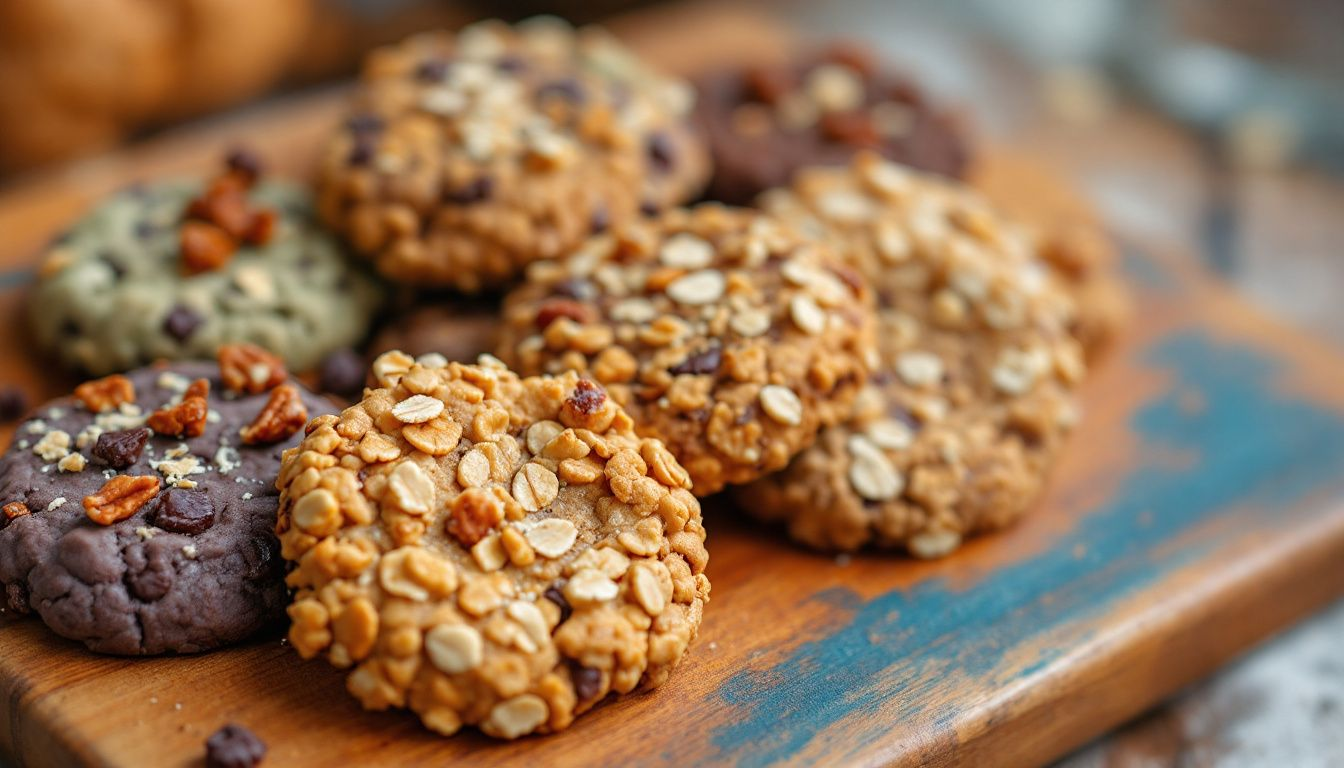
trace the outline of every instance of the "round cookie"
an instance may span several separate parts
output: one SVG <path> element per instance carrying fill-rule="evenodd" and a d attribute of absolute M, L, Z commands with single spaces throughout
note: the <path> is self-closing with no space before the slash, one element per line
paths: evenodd
<path fill-rule="evenodd" d="M 103 653 L 126 655 L 198 652 L 237 642 L 281 618 L 287 595 L 274 527 L 278 497 L 274 482 L 283 449 L 298 444 L 306 416 L 332 412 L 331 405 L 294 385 L 283 384 L 267 391 L 225 398 L 218 365 L 193 362 L 151 367 L 81 385 L 74 395 L 47 403 L 18 428 L 15 442 L 0 460 L 0 580 L 4 584 L 7 609 L 21 613 L 36 612 L 53 631 Z M 250 445 L 241 434 L 265 411 L 275 420 L 264 430 L 249 429 Z M 210 382 L 204 401 L 191 386 L 200 378 Z M 267 408 L 275 397 L 284 408 Z"/>
<path fill-rule="evenodd" d="M 429 728 L 446 736 L 469 724 L 501 739 L 560 730 L 607 696 L 662 684 L 696 633 L 709 592 L 699 503 L 689 491 L 689 477 L 659 441 L 636 436 L 630 419 L 597 385 L 574 374 L 520 379 L 487 355 L 479 365 L 421 366 L 403 353 L 391 351 L 374 362 L 379 387 L 340 415 L 317 418 L 300 448 L 287 454 L 279 478 L 281 552 L 293 563 L 290 644 L 305 658 L 324 653 L 335 666 L 352 669 L 346 686 L 367 708 L 410 707 Z"/>
<path fill-rule="evenodd" d="M 506 298 L 499 356 L 522 373 L 558 373 L 572 368 L 599 381 L 634 418 L 639 431 L 663 440 L 692 475 L 696 495 L 703 497 L 729 484 L 748 482 L 785 466 L 791 457 L 814 440 L 818 430 L 843 418 L 867 375 L 875 325 L 872 293 L 853 271 L 833 263 L 825 247 L 755 212 L 711 204 L 669 212 L 656 221 L 639 222 L 589 241 L 565 260 L 533 265 L 524 284 Z"/>
<path fill-rule="evenodd" d="M 160 359 L 209 359 L 224 342 L 253 342 L 283 356 L 293 370 L 307 370 L 329 351 L 361 341 L 382 297 L 379 285 L 347 260 L 338 244 L 315 223 L 307 194 L 294 184 L 255 181 L 255 161 L 243 153 L 234 157 L 236 167 L 205 186 L 194 182 L 164 182 L 130 187 L 101 204 L 58 239 L 47 254 L 28 304 L 36 343 L 71 368 L 93 375 L 125 370 Z M 235 238 L 216 219 L 240 234 Z"/>
<path fill-rule="evenodd" d="M 712 74 L 698 83 L 697 118 L 709 147 L 714 170 L 707 197 L 730 204 L 747 205 L 765 189 L 788 185 L 795 172 L 804 167 L 846 165 L 859 150 L 876 151 L 891 160 L 951 177 L 962 177 L 969 162 L 968 144 L 958 120 L 931 104 L 914 83 L 883 68 L 871 52 L 859 46 L 845 45 L 780 65 L 764 65 Z"/>
<path fill-rule="evenodd" d="M 481 22 L 454 36 L 444 33 L 420 35 L 369 56 L 353 115 L 329 143 L 321 166 L 319 198 L 322 217 L 390 278 L 407 283 L 448 285 L 472 293 L 514 280 L 528 262 L 559 256 L 595 231 L 687 200 L 699 191 L 707 174 L 706 154 L 689 128 L 690 90 L 685 84 L 654 74 L 610 37 L 592 28 L 577 32 L 555 19 L 538 18 L 512 28 L 497 22 Z"/>
<path fill-rule="evenodd" d="M 1056 454 L 1076 419 L 1073 391 L 1085 373 L 1082 348 L 1070 331 L 1076 313 L 1071 298 L 1026 231 L 997 215 L 982 198 L 962 185 L 917 173 L 865 154 L 848 169 L 810 169 L 799 174 L 793 188 L 763 195 L 762 208 L 830 240 L 872 284 L 881 306 L 880 364 L 847 421 L 827 430 L 784 471 L 740 489 L 741 506 L 762 519 L 784 521 L 792 538 L 817 548 L 851 550 L 864 546 L 903 547 L 920 558 L 947 555 L 968 535 L 1014 522 L 1036 499 Z"/>

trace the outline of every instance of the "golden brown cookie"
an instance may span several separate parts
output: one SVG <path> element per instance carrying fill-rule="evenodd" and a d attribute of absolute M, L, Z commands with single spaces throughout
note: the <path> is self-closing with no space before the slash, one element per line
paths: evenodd
<path fill-rule="evenodd" d="M 814 440 L 818 430 L 843 418 L 867 376 L 874 326 L 871 291 L 855 272 L 834 263 L 825 247 L 755 212 L 711 204 L 668 212 L 655 221 L 638 222 L 593 239 L 562 261 L 533 265 L 525 284 L 507 297 L 499 355 L 523 371 L 558 373 L 572 368 L 594 377 L 632 414 L 641 433 L 661 438 L 691 473 L 696 494 L 704 497 L 728 484 L 748 482 L 777 469 Z"/>
<path fill-rule="evenodd" d="M 575 374 L 521 379 L 490 357 L 478 365 L 425 366 L 396 351 L 376 360 L 372 370 L 380 386 L 342 414 L 312 421 L 302 446 L 286 453 L 280 473 L 282 554 L 293 562 L 290 642 L 305 659 L 323 653 L 335 666 L 351 669 L 347 687 L 367 708 L 410 707 L 430 729 L 446 735 L 470 724 L 499 739 L 561 730 L 605 697 L 662 684 L 695 636 L 709 592 L 699 503 L 689 491 L 689 476 L 658 440 L 636 436 L 630 419 L 598 385 Z"/>
<path fill-rule="evenodd" d="M 1003 526 L 1017 519 L 1039 494 L 1057 451 L 1077 418 L 1073 391 L 1085 374 L 1082 346 L 1071 333 L 1076 313 L 1072 297 L 1028 231 L 1001 217 L 971 189 L 864 155 L 848 169 L 811 169 L 800 174 L 792 188 L 766 194 L 762 208 L 826 239 L 875 287 L 881 308 L 880 365 L 847 421 L 826 431 L 784 471 L 739 490 L 740 505 L 762 519 L 783 521 L 794 539 L 817 548 L 851 550 L 865 546 L 902 547 L 921 558 L 949 554 L 970 534 Z"/>
<path fill-rule="evenodd" d="M 577 32 L 554 19 L 536 19 L 512 28 L 496 21 L 472 25 L 457 35 L 427 33 L 369 56 L 353 114 L 330 141 L 320 168 L 319 201 L 324 218 L 387 276 L 406 283 L 449 285 L 471 293 L 512 281 L 529 261 L 556 257 L 596 231 L 687 200 L 698 191 L 708 173 L 705 152 L 688 128 L 689 86 L 654 74 L 606 34 L 592 28 Z"/>

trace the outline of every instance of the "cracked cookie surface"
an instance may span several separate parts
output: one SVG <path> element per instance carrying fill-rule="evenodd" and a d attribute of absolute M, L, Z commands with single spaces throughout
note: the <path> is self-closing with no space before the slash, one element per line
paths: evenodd
<path fill-rule="evenodd" d="M 596 384 L 575 374 L 521 379 L 488 356 L 480 365 L 418 363 L 400 351 L 380 355 L 372 370 L 380 386 L 342 414 L 313 420 L 302 445 L 286 454 L 279 480 L 282 493 L 279 527 L 283 556 L 293 562 L 290 644 L 305 658 L 324 654 L 334 666 L 351 669 L 346 687 L 368 708 L 410 707 L 428 728 L 447 736 L 470 724 L 499 739 L 560 730 L 608 696 L 662 684 L 695 635 L 710 592 L 699 503 L 689 491 L 689 477 L 660 442 L 635 435 L 630 418 Z"/>
<path fill-rule="evenodd" d="M 711 204 L 669 212 L 656 220 L 636 223 L 590 240 L 567 258 L 530 268 L 526 283 L 506 297 L 499 356 L 525 373 L 577 370 L 601 382 L 635 419 L 637 430 L 662 439 L 692 475 L 696 495 L 705 496 L 729 484 L 748 482 L 785 466 L 791 457 L 812 442 L 820 428 L 843 418 L 867 375 L 875 326 L 871 291 L 854 271 L 833 261 L 825 247 L 755 212 Z"/>
<path fill-rule="evenodd" d="M 688 126 L 693 95 L 688 85 L 652 72 L 612 38 L 597 29 L 574 30 L 558 20 L 539 18 L 511 27 L 498 22 L 478 22 L 455 35 L 431 32 L 372 53 L 366 63 L 353 114 L 328 144 L 320 171 L 319 198 L 323 218 L 388 277 L 401 282 L 447 285 L 472 293 L 511 282 L 531 260 L 554 258 L 595 231 L 682 202 L 697 194 L 708 173 L 706 153 Z"/>
<path fill-rule="evenodd" d="M 920 558 L 950 554 L 969 534 L 1001 527 L 1017 519 L 1038 497 L 1051 463 L 1076 419 L 1073 391 L 1085 374 L 1082 347 L 1071 332 L 1077 312 L 1068 290 L 1042 257 L 1030 233 L 997 215 L 986 201 L 967 188 L 864 155 L 848 169 L 811 169 L 800 174 L 792 188 L 765 194 L 762 207 L 826 239 L 871 281 L 880 305 L 880 364 L 847 421 L 826 431 L 784 471 L 741 489 L 741 506 L 763 519 L 783 521 L 794 539 L 822 549 L 854 550 L 863 546 L 902 547 Z"/>
<path fill-rule="evenodd" d="M 278 500 L 274 482 L 283 448 L 299 443 L 298 429 L 267 444 L 245 445 L 239 432 L 266 409 L 270 391 L 224 399 L 219 367 L 206 362 L 144 368 L 122 377 L 81 385 L 76 395 L 46 403 L 18 428 L 14 443 L 0 461 L 0 575 L 9 611 L 37 613 L 52 630 L 99 652 L 126 655 L 198 652 L 239 641 L 282 617 L 286 597 L 282 559 L 273 530 Z M 315 415 L 334 410 L 324 401 L 298 389 L 305 412 Z M 152 433 L 146 422 L 169 431 L 164 413 L 181 417 L 182 435 Z M 198 410 L 189 407 L 199 391 L 190 389 L 201 378 L 210 384 Z"/>

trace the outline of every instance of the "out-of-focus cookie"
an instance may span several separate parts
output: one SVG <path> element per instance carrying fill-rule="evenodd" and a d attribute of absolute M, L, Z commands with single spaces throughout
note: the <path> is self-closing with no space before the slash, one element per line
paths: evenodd
<path fill-rule="evenodd" d="M 499 739 L 560 730 L 607 696 L 660 685 L 679 662 L 696 633 L 709 592 L 699 503 L 689 491 L 689 476 L 658 440 L 636 436 L 630 418 L 596 384 L 575 374 L 521 379 L 489 357 L 479 365 L 420 365 L 401 352 L 382 355 L 372 368 L 380 386 L 342 414 L 315 419 L 299 449 L 287 452 L 278 482 L 282 495 L 279 528 L 284 556 L 295 564 L 288 581 L 297 591 L 291 608 L 290 644 L 305 658 L 324 653 L 335 666 L 351 669 L 346 687 L 368 708 L 410 707 L 429 728 L 446 736 L 470 724 Z"/>
<path fill-rule="evenodd" d="M 455 35 L 439 33 L 418 36 L 369 56 L 353 114 L 328 145 L 321 167 L 319 198 L 322 216 L 388 277 L 405 283 L 447 285 L 471 293 L 512 281 L 530 261 L 556 257 L 596 231 L 684 201 L 698 192 L 707 174 L 706 154 L 689 129 L 690 87 L 652 72 L 606 34 L 592 28 L 576 32 L 558 20 L 540 18 L 512 28 L 497 22 L 478 23 Z"/>
<path fill-rule="evenodd" d="M 849 168 L 807 170 L 799 174 L 793 187 L 763 195 L 762 208 L 825 239 L 873 284 L 881 306 L 880 343 L 881 363 L 847 421 L 827 430 L 785 470 L 739 490 L 740 506 L 762 519 L 783 521 L 794 539 L 817 548 L 851 550 L 865 546 L 902 547 L 920 558 L 947 555 L 972 533 L 1001 527 L 1019 518 L 1038 497 L 1055 456 L 1077 417 L 1073 391 L 1086 373 L 1082 347 L 1072 332 L 1077 310 L 1064 282 L 1055 272 L 1028 231 L 999 216 L 984 199 L 963 185 L 921 174 L 865 154 Z"/>
<path fill-rule="evenodd" d="M 96 375 L 125 370 L 159 359 L 211 358 L 222 343 L 250 341 L 282 356 L 293 370 L 307 370 L 331 350 L 361 341 L 381 298 L 381 287 L 357 266 L 348 262 L 338 243 L 315 223 L 307 194 L 295 185 L 257 180 L 257 161 L 245 153 L 234 154 L 230 169 L 205 186 L 190 182 L 164 182 L 130 187 L 104 202 L 60 237 L 48 252 L 28 304 L 36 343 L 72 369 Z"/>
<path fill-rule="evenodd" d="M 795 172 L 804 167 L 846 165 L 859 150 L 875 151 L 892 160 L 944 176 L 962 177 L 969 161 L 968 142 L 960 125 L 951 115 L 933 106 L 912 81 L 888 71 L 869 50 L 855 45 L 843 45 L 784 64 L 770 64 L 711 74 L 698 83 L 697 117 L 709 147 L 714 169 L 708 197 L 731 204 L 749 204 L 762 190 L 787 185 Z"/>
<path fill-rule="evenodd" d="M 468 362 L 476 360 L 481 354 L 493 352 L 496 344 L 495 336 L 499 322 L 499 301 L 497 297 L 474 299 L 455 297 L 440 300 L 392 317 L 380 328 L 367 348 L 370 359 L 389 351 L 399 350 L 416 357 L 429 354 L 442 355 L 447 361 Z"/>
<path fill-rule="evenodd" d="M 14 443 L 0 461 L 0 574 L 8 610 L 37 613 L 55 633 L 81 642 L 96 652 L 125 655 L 200 652 L 241 640 L 281 618 L 286 599 L 283 564 L 274 532 L 278 494 L 274 484 L 283 449 L 298 444 L 308 417 L 332 412 L 331 406 L 288 380 L 282 367 L 258 349 L 227 349 L 223 366 L 199 362 L 155 366 L 82 384 L 73 394 L 41 406 L 18 430 Z"/>
<path fill-rule="evenodd" d="M 525 283 L 506 298 L 499 356 L 521 371 L 558 373 L 574 368 L 602 383 L 636 420 L 637 429 L 664 441 L 690 473 L 699 497 L 784 467 L 791 457 L 814 440 L 818 430 L 843 418 L 866 378 L 873 347 L 873 293 L 854 271 L 833 261 L 825 247 L 758 213 L 709 204 L 670 212 L 655 220 L 635 223 L 592 239 L 564 260 L 533 265 Z"/>

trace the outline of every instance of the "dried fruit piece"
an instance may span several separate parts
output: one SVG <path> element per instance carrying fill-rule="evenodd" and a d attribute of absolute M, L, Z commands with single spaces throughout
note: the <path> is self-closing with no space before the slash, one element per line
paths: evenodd
<path fill-rule="evenodd" d="M 187 389 L 180 403 L 155 411 L 145 422 L 155 433 L 182 438 L 200 437 L 204 432 L 208 416 L 208 402 L 209 382 L 205 379 L 197 379 Z"/>
<path fill-rule="evenodd" d="M 252 423 L 240 430 L 243 443 L 249 445 L 272 444 L 286 439 L 302 428 L 307 423 L 307 411 L 296 388 L 290 384 L 283 384 L 273 389 L 267 402 Z"/>
<path fill-rule="evenodd" d="M 118 373 L 80 384 L 74 389 L 74 396 L 91 412 L 100 413 L 112 410 L 124 403 L 134 402 L 136 398 L 134 384 L 126 377 Z"/>
<path fill-rule="evenodd" d="M 138 461 L 151 433 L 149 429 L 139 428 L 101 433 L 91 451 L 94 457 L 113 469 L 124 469 Z"/>
<path fill-rule="evenodd" d="M 226 390 L 237 393 L 256 394 L 267 391 L 285 382 L 288 376 L 283 360 L 262 347 L 248 343 L 223 344 L 217 351 L 217 358 L 221 373 L 221 380 Z"/>
<path fill-rule="evenodd" d="M 159 478 L 154 476 L 138 476 L 118 475 L 108 480 L 97 493 L 86 496 L 83 500 L 83 506 L 89 519 L 101 525 L 111 525 L 132 516 L 159 493 L 161 485 Z"/>
<path fill-rule="evenodd" d="M 208 496 L 203 493 L 175 488 L 169 490 L 161 497 L 153 519 L 154 524 L 160 528 L 173 532 L 187 534 L 199 534 L 211 528 L 215 524 L 216 514 L 213 504 Z"/>

